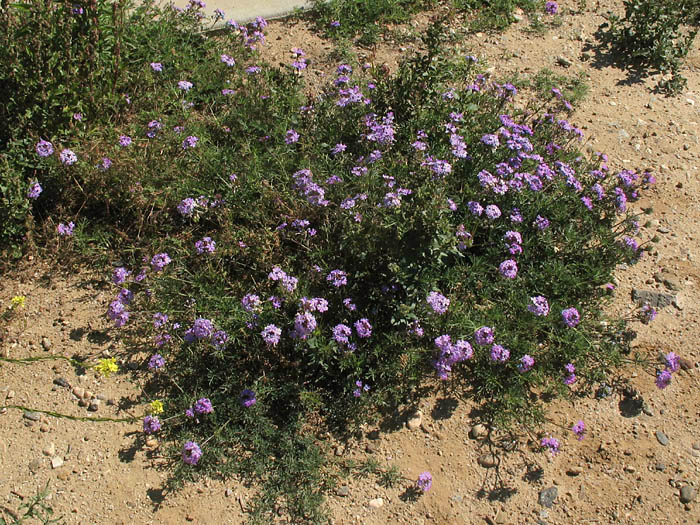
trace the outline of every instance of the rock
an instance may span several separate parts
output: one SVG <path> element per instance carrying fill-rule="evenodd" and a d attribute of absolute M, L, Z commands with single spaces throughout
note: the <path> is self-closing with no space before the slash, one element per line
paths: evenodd
<path fill-rule="evenodd" d="M 334 453 L 335 453 L 336 456 L 341 456 L 343 455 L 345 451 L 345 447 L 341 445 L 338 445 L 335 449 Z"/>
<path fill-rule="evenodd" d="M 685 303 L 681 296 L 677 296 L 673 299 L 672 304 L 677 310 L 681 311 L 685 308 Z"/>
<path fill-rule="evenodd" d="M 694 501 L 697 495 L 697 490 L 694 486 L 686 485 L 681 488 L 680 493 L 680 501 L 683 503 L 690 503 Z"/>
<path fill-rule="evenodd" d="M 476 425 L 472 426 L 469 432 L 469 437 L 472 439 L 479 439 L 487 435 L 488 431 L 486 427 L 480 423 Z"/>
<path fill-rule="evenodd" d="M 37 422 L 41 420 L 41 413 L 30 411 L 26 411 L 23 413 L 23 417 L 28 420 L 35 422 Z"/>
<path fill-rule="evenodd" d="M 666 288 L 672 291 L 676 291 L 680 290 L 681 286 L 679 282 L 675 278 L 669 277 L 664 277 L 662 281 L 662 282 Z"/>
<path fill-rule="evenodd" d="M 378 449 L 378 448 L 376 444 L 377 443 L 369 442 L 365 445 L 365 450 L 366 452 L 371 454 L 376 452 Z"/>
<path fill-rule="evenodd" d="M 51 341 L 47 337 L 43 336 L 41 340 L 41 344 L 42 348 L 46 351 L 48 351 L 51 349 L 52 345 Z"/>
<path fill-rule="evenodd" d="M 86 399 L 81 398 L 80 400 L 79 398 L 78 405 L 81 407 L 87 407 L 89 404 L 88 400 Z"/>
<path fill-rule="evenodd" d="M 619 139 L 621 140 L 625 140 L 630 138 L 630 135 L 625 129 L 621 129 L 618 133 Z"/>
<path fill-rule="evenodd" d="M 656 431 L 655 435 L 659 443 L 663 446 L 667 446 L 669 443 L 669 439 L 665 434 L 664 432 L 660 431 Z"/>
<path fill-rule="evenodd" d="M 488 453 L 480 456 L 477 461 L 479 465 L 485 468 L 493 468 L 497 466 L 499 462 L 497 456 L 493 454 Z"/>
<path fill-rule="evenodd" d="M 98 411 L 101 402 L 99 399 L 95 399 L 90 402 L 90 403 L 88 407 L 88 410 L 94 412 Z"/>
<path fill-rule="evenodd" d="M 230 497 L 233 493 L 233 490 L 230 488 L 226 488 L 224 493 L 226 497 Z"/>
<path fill-rule="evenodd" d="M 539 495 L 539 499 L 538 500 L 539 504 L 547 508 L 551 508 L 558 495 L 558 488 L 554 486 L 542 490 Z"/>
<path fill-rule="evenodd" d="M 14 390 L 9 390 L 6 395 L 6 399 L 9 400 L 14 398 L 15 396 L 16 395 Z"/>
<path fill-rule="evenodd" d="M 636 468 L 634 466 L 630 465 L 626 465 L 623 470 L 628 473 L 632 474 L 636 472 Z"/>
<path fill-rule="evenodd" d="M 407 428 L 411 430 L 416 430 L 421 426 L 422 420 L 422 411 L 417 410 L 413 415 L 409 417 L 406 424 Z"/>
<path fill-rule="evenodd" d="M 654 308 L 663 308 L 671 305 L 676 298 L 676 296 L 671 294 L 657 292 L 645 290 L 632 289 L 632 299 L 640 305 L 647 304 Z"/>
<path fill-rule="evenodd" d="M 697 451 L 700 451 L 700 442 L 696 442 L 692 444 L 692 448 Z"/>
<path fill-rule="evenodd" d="M 29 470 L 34 474 L 36 474 L 41 468 L 42 464 L 42 460 L 37 458 L 37 459 L 32 460 L 29 464 Z"/>
<path fill-rule="evenodd" d="M 55 469 L 61 467 L 64 463 L 64 461 L 62 457 L 58 456 L 54 456 L 51 460 L 51 465 L 53 469 Z"/>
<path fill-rule="evenodd" d="M 576 466 L 569 468 L 566 472 L 567 475 L 572 476 L 576 476 L 580 475 L 583 471 L 583 469 L 579 466 Z"/>
<path fill-rule="evenodd" d="M 52 442 L 45 447 L 42 451 L 43 454 L 50 457 L 55 456 L 56 452 L 56 448 L 54 443 Z"/>
<path fill-rule="evenodd" d="M 72 392 L 77 398 L 82 399 L 85 395 L 85 389 L 77 386 L 72 389 Z"/>
<path fill-rule="evenodd" d="M 687 359 L 683 357 L 679 357 L 679 364 L 681 369 L 686 371 L 692 369 L 693 367 L 692 363 Z"/>
<path fill-rule="evenodd" d="M 155 448 L 158 446 L 158 442 L 156 438 L 152 437 L 146 438 L 145 445 L 150 448 Z"/>
<path fill-rule="evenodd" d="M 368 504 L 370 508 L 377 509 L 382 507 L 384 503 L 382 498 L 377 498 L 370 500 Z"/>
<path fill-rule="evenodd" d="M 349 488 L 347 485 L 343 485 L 339 487 L 338 487 L 335 492 L 337 496 L 342 497 L 347 497 L 349 494 Z"/>
<path fill-rule="evenodd" d="M 557 56 L 556 59 L 556 63 L 561 66 L 563 67 L 567 67 L 567 68 L 573 65 L 573 63 L 571 60 L 564 56 Z"/>
<path fill-rule="evenodd" d="M 66 380 L 62 377 L 56 377 L 58 378 L 54 378 L 53 382 L 54 384 L 65 388 L 69 388 L 71 386 L 70 385 L 67 380 Z"/>
<path fill-rule="evenodd" d="M 654 469 L 661 472 L 665 471 L 666 467 L 666 465 L 662 462 L 657 462 L 655 465 Z"/>

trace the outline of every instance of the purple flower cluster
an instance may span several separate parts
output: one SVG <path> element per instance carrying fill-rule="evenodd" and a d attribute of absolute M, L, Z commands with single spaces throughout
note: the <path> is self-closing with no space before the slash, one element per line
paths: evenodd
<path fill-rule="evenodd" d="M 372 327 L 368 319 L 362 318 L 355 322 L 354 326 L 359 338 L 369 338 L 372 333 Z"/>
<path fill-rule="evenodd" d="M 59 235 L 64 236 L 72 236 L 75 225 L 72 221 L 67 224 L 61 223 L 58 224 L 57 229 Z"/>
<path fill-rule="evenodd" d="M 365 384 L 360 380 L 358 380 L 354 382 L 356 387 L 353 391 L 353 396 L 356 397 L 360 397 L 363 392 L 367 392 L 370 390 L 370 386 L 366 384 Z"/>
<path fill-rule="evenodd" d="M 243 389 L 239 397 L 240 402 L 242 406 L 248 408 L 256 403 L 256 397 L 255 392 L 249 389 Z"/>
<path fill-rule="evenodd" d="M 499 266 L 499 271 L 502 276 L 509 279 L 514 279 L 517 275 L 518 271 L 518 267 L 516 261 L 512 259 L 507 260 L 502 262 Z"/>
<path fill-rule="evenodd" d="M 194 148 L 196 147 L 199 140 L 198 137 L 194 136 L 189 136 L 183 141 L 182 145 L 182 149 L 185 150 L 189 149 Z"/>
<path fill-rule="evenodd" d="M 648 324 L 654 320 L 657 316 L 657 312 L 654 308 L 647 304 L 644 304 L 640 310 L 640 319 L 644 324 Z"/>
<path fill-rule="evenodd" d="M 192 441 L 189 441 L 184 444 L 183 448 L 182 457 L 184 463 L 191 465 L 197 465 L 202 455 L 201 449 L 197 443 Z"/>
<path fill-rule="evenodd" d="M 437 358 L 433 361 L 433 365 L 438 375 L 439 379 L 446 380 L 449 378 L 449 374 L 456 363 L 471 359 L 473 356 L 473 349 L 467 341 L 463 340 L 458 340 L 453 344 L 450 335 L 445 334 L 435 338 L 434 343 L 439 351 Z"/>
<path fill-rule="evenodd" d="M 261 333 L 261 335 L 266 344 L 270 346 L 276 346 L 280 342 L 282 330 L 274 324 L 270 324 L 265 327 Z"/>
<path fill-rule="evenodd" d="M 123 267 L 119 267 L 114 270 L 112 278 L 112 282 L 117 285 L 121 284 L 125 282 L 127 277 L 132 273 Z"/>
<path fill-rule="evenodd" d="M 577 378 L 575 371 L 575 367 L 571 362 L 564 366 L 567 375 L 566 375 L 563 382 L 567 385 L 571 385 L 576 382 Z"/>
<path fill-rule="evenodd" d="M 211 237 L 206 236 L 200 240 L 195 243 L 195 247 L 198 254 L 209 253 L 214 253 L 216 246 L 216 242 L 211 239 Z"/>
<path fill-rule="evenodd" d="M 110 319 L 114 322 L 116 327 L 122 327 L 128 321 L 129 317 L 129 313 L 126 308 L 123 302 L 119 299 L 115 299 L 115 300 L 111 302 L 107 312 Z"/>
<path fill-rule="evenodd" d="M 553 15 L 557 13 L 558 11 L 558 6 L 557 2 L 553 1 L 547 1 L 545 4 L 545 12 L 548 14 Z"/>
<path fill-rule="evenodd" d="M 280 282 L 285 290 L 290 293 L 296 290 L 298 283 L 298 279 L 295 277 L 289 275 L 278 267 L 273 267 L 273 270 L 268 274 L 268 278 L 273 281 Z"/>
<path fill-rule="evenodd" d="M 299 312 L 295 315 L 294 328 L 291 335 L 293 338 L 306 339 L 313 333 L 317 326 L 317 321 L 314 315 L 309 312 Z"/>
<path fill-rule="evenodd" d="M 547 316 L 550 310 L 548 302 L 546 298 L 542 296 L 535 296 L 530 298 L 532 304 L 528 305 L 527 308 L 530 312 L 537 316 Z"/>
<path fill-rule="evenodd" d="M 520 373 L 525 373 L 529 371 L 533 368 L 535 362 L 534 358 L 527 354 L 522 356 L 519 364 L 518 364 L 517 368 Z"/>
<path fill-rule="evenodd" d="M 47 157 L 51 156 L 54 152 L 54 148 L 51 142 L 41 139 L 36 145 L 35 149 L 37 154 L 41 157 Z"/>
<path fill-rule="evenodd" d="M 167 253 L 160 253 L 153 256 L 150 262 L 152 269 L 157 272 L 162 271 L 172 260 Z"/>
<path fill-rule="evenodd" d="M 432 481 L 433 479 L 431 473 L 426 471 L 421 473 L 418 477 L 416 484 L 417 489 L 423 492 L 429 491 L 432 486 Z"/>
<path fill-rule="evenodd" d="M 193 410 L 196 414 L 203 415 L 208 414 L 213 412 L 213 407 L 211 401 L 207 398 L 201 398 L 195 402 L 193 406 Z"/>
<path fill-rule="evenodd" d="M 293 129 L 289 129 L 286 133 L 284 142 L 289 145 L 293 144 L 299 141 L 300 136 L 298 132 L 297 132 Z"/>
<path fill-rule="evenodd" d="M 572 432 L 576 435 L 578 440 L 580 441 L 584 439 L 585 426 L 584 421 L 580 420 L 572 426 Z"/>
<path fill-rule="evenodd" d="M 165 366 L 165 360 L 162 355 L 158 354 L 154 354 L 149 360 L 148 365 L 149 370 L 158 370 Z"/>
<path fill-rule="evenodd" d="M 395 131 L 393 127 L 393 123 L 394 117 L 393 112 L 388 112 L 380 121 L 375 113 L 365 116 L 365 124 L 370 130 L 366 136 L 367 140 L 378 143 L 379 145 L 386 146 L 393 144 L 394 140 Z"/>
<path fill-rule="evenodd" d="M 487 326 L 483 326 L 475 331 L 474 335 L 474 339 L 476 343 L 482 346 L 486 346 L 490 345 L 494 342 L 495 338 L 494 332 L 492 328 Z"/>
<path fill-rule="evenodd" d="M 672 373 L 677 372 L 680 368 L 680 357 L 673 352 L 664 355 L 665 369 L 661 371 L 657 371 L 656 386 L 660 389 L 666 388 L 670 383 L 672 379 Z"/>
<path fill-rule="evenodd" d="M 78 160 L 77 155 L 71 150 L 66 148 L 61 151 L 59 155 L 59 159 L 62 164 L 69 166 L 75 164 Z"/>
<path fill-rule="evenodd" d="M 303 169 L 293 174 L 294 184 L 294 188 L 307 198 L 307 201 L 311 204 L 317 206 L 328 206 L 329 202 L 325 197 L 325 191 L 323 188 L 313 181 L 313 176 L 311 171 L 307 169 Z"/>
<path fill-rule="evenodd" d="M 550 437 L 546 437 L 541 439 L 540 445 L 544 448 L 550 451 L 553 457 L 559 452 L 559 448 L 560 446 L 559 442 L 556 438 Z"/>
<path fill-rule="evenodd" d="M 259 312 L 261 308 L 262 302 L 259 296 L 255 294 L 247 294 L 242 298 L 241 303 L 245 311 L 250 313 L 254 313 Z"/>
<path fill-rule="evenodd" d="M 580 315 L 576 308 L 571 307 L 566 309 L 562 310 L 561 314 L 564 322 L 567 326 L 571 328 L 575 327 L 579 324 L 580 320 Z"/>
<path fill-rule="evenodd" d="M 43 189 L 39 183 L 35 181 L 35 182 L 31 183 L 29 189 L 27 193 L 27 197 L 33 199 L 37 199 L 40 195 L 42 193 Z"/>
<path fill-rule="evenodd" d="M 509 359 L 510 355 L 510 350 L 502 346 L 497 344 L 493 344 L 491 349 L 490 356 L 491 361 L 495 362 L 499 362 L 501 363 L 505 362 Z"/>
<path fill-rule="evenodd" d="M 160 421 L 157 416 L 146 415 L 143 421 L 143 432 L 148 435 L 152 434 L 161 430 L 162 426 Z"/>
<path fill-rule="evenodd" d="M 450 304 L 450 300 L 439 292 L 433 291 L 427 295 L 427 301 L 433 311 L 440 315 L 446 313 L 448 308 Z"/>
<path fill-rule="evenodd" d="M 330 282 L 333 286 L 337 288 L 347 285 L 347 273 L 338 269 L 333 270 L 327 275 L 326 280 Z"/>

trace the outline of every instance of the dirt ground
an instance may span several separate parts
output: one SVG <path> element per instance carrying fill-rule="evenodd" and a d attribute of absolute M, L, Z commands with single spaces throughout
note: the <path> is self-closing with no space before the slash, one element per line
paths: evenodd
<path fill-rule="evenodd" d="M 698 388 L 700 360 L 700 257 L 698 157 L 700 150 L 700 53 L 697 42 L 683 70 L 689 84 L 683 93 L 669 99 L 651 92 L 659 76 L 633 81 L 601 52 L 595 34 L 607 9 L 622 10 L 620 1 L 594 5 L 577 14 L 575 1 L 560 2 L 563 24 L 541 35 L 529 31 L 527 16 L 500 35 L 474 35 L 459 44 L 462 52 L 486 59 L 499 75 L 532 75 L 545 67 L 566 76 L 584 72 L 592 91 L 570 119 L 585 130 L 587 147 L 608 154 L 611 169 L 651 170 L 659 182 L 633 206 L 634 210 L 654 209 L 642 219 L 641 240 L 656 238 L 655 250 L 632 267 L 619 269 L 613 311 L 628 318 L 638 309 L 634 298 L 648 291 L 664 304 L 652 324 L 630 323 L 637 335 L 632 348 L 652 356 L 673 351 L 684 358 L 682 370 L 665 391 L 655 388 L 653 369 L 629 368 L 622 373 L 637 392 L 636 399 L 614 395 L 551 405 L 547 430 L 562 440 L 562 452 L 554 458 L 537 451 L 527 435 L 513 444 L 513 452 L 501 456 L 498 468 L 482 467 L 488 449 L 484 440 L 470 438 L 470 408 L 439 397 L 423 400 L 421 425 L 385 431 L 367 427 L 367 439 L 337 448 L 334 453 L 360 459 L 372 455 L 383 464 L 396 464 L 406 479 L 393 488 L 383 488 L 371 478 L 351 478 L 328 499 L 334 524 L 604 524 L 700 524 L 700 397 Z M 234 481 L 193 483 L 173 495 L 162 492 L 167 473 L 156 439 L 144 441 L 139 423 L 85 422 L 8 408 L 0 411 L 0 506 L 8 514 L 48 484 L 48 502 L 65 523 L 102 524 L 243 523 L 251 490 Z M 17 272 L 0 280 L 0 310 L 5 311 L 12 296 L 26 295 L 26 309 L 2 334 L 1 355 L 11 358 L 54 355 L 121 356 L 120 342 L 116 341 L 104 314 L 112 295 L 107 276 L 86 270 L 57 272 L 55 266 L 27 259 Z M 143 414 L 137 371 L 144 364 L 133 356 L 121 366 L 127 373 L 100 379 L 93 370 L 79 370 L 65 360 L 44 360 L 28 365 L 0 363 L 0 405 L 18 405 L 83 417 L 124 417 Z M 311 59 L 308 84 L 316 87 L 332 71 L 331 44 L 313 35 L 300 21 L 270 22 L 264 57 L 273 63 L 291 63 L 290 48 L 301 47 Z M 426 26 L 427 14 L 394 34 L 407 36 L 399 42 L 382 42 L 376 49 L 364 50 L 362 59 L 394 69 L 398 59 L 418 45 L 408 36 Z M 433 473 L 433 489 L 415 500 L 406 497 L 406 489 L 422 470 Z M 584 441 L 577 441 L 569 429 L 577 419 L 585 420 L 588 431 Z"/>

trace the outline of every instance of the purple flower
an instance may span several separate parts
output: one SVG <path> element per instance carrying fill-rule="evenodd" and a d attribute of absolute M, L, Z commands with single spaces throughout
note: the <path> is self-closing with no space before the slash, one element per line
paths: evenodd
<path fill-rule="evenodd" d="M 289 145 L 296 143 L 299 139 L 300 137 L 299 133 L 294 130 L 295 129 L 289 129 L 286 133 L 285 139 L 285 143 Z"/>
<path fill-rule="evenodd" d="M 353 303 L 351 298 L 346 298 L 344 299 L 343 300 L 343 305 L 350 311 L 355 311 L 357 306 Z"/>
<path fill-rule="evenodd" d="M 545 5 L 545 12 L 548 14 L 553 15 L 557 13 L 558 11 L 558 6 L 557 2 L 551 1 L 547 1 Z"/>
<path fill-rule="evenodd" d="M 538 215 L 533 223 L 535 227 L 542 231 L 548 228 L 550 224 L 549 220 L 546 218 L 539 215 Z"/>
<path fill-rule="evenodd" d="M 184 91 L 189 91 L 193 86 L 192 82 L 182 80 L 184 81 L 179 81 L 177 85 L 179 89 L 183 90 Z"/>
<path fill-rule="evenodd" d="M 416 484 L 417 488 L 422 491 L 425 492 L 429 491 L 432 485 L 432 475 L 427 471 L 421 473 L 418 477 Z"/>
<path fill-rule="evenodd" d="M 476 343 L 480 345 L 485 346 L 489 345 L 493 343 L 495 338 L 493 329 L 487 326 L 483 326 L 475 331 L 474 336 Z"/>
<path fill-rule="evenodd" d="M 59 158 L 62 164 L 69 166 L 76 163 L 78 159 L 76 154 L 71 150 L 66 148 L 61 151 L 59 155 Z"/>
<path fill-rule="evenodd" d="M 580 441 L 584 439 L 585 426 L 584 421 L 580 420 L 572 426 L 572 432 L 576 435 L 578 440 Z"/>
<path fill-rule="evenodd" d="M 337 143 L 331 150 L 332 155 L 336 155 L 345 151 L 347 147 L 345 144 L 341 143 Z"/>
<path fill-rule="evenodd" d="M 672 379 L 672 373 L 667 369 L 662 370 L 664 371 L 657 372 L 657 377 L 655 381 L 656 386 L 660 389 L 666 388 L 670 383 Z"/>
<path fill-rule="evenodd" d="M 271 346 L 275 346 L 279 343 L 281 336 L 282 330 L 273 324 L 268 324 L 261 333 L 261 335 L 266 344 Z"/>
<path fill-rule="evenodd" d="M 151 266 L 154 271 L 158 272 L 163 270 L 165 266 L 166 266 L 172 261 L 167 253 L 160 253 L 153 256 L 150 262 Z"/>
<path fill-rule="evenodd" d="M 494 134 L 486 134 L 481 137 L 480 142 L 494 149 L 498 147 L 500 145 L 498 136 Z"/>
<path fill-rule="evenodd" d="M 191 149 L 192 148 L 196 147 L 197 144 L 199 139 L 195 136 L 189 136 L 183 141 L 182 146 L 183 150 Z"/>
<path fill-rule="evenodd" d="M 544 316 L 548 315 L 549 311 L 549 306 L 546 298 L 542 296 L 535 296 L 530 298 L 532 304 L 528 305 L 527 309 L 532 313 L 537 316 Z"/>
<path fill-rule="evenodd" d="M 149 360 L 148 365 L 149 370 L 157 370 L 161 368 L 165 365 L 165 361 L 162 355 L 158 354 L 154 354 Z"/>
<path fill-rule="evenodd" d="M 317 328 L 317 322 L 315 317 L 309 312 L 299 312 L 295 315 L 294 330 L 294 335 L 301 339 L 306 339 Z"/>
<path fill-rule="evenodd" d="M 240 401 L 243 406 L 247 408 L 255 404 L 256 402 L 255 392 L 249 389 L 243 389 L 239 397 Z"/>
<path fill-rule="evenodd" d="M 680 357 L 673 352 L 668 352 L 670 353 L 664 355 L 664 359 L 667 367 L 670 372 L 677 372 L 680 367 Z"/>
<path fill-rule="evenodd" d="M 150 66 L 154 72 L 162 72 L 163 67 L 161 63 L 157 62 L 154 62 L 150 63 Z"/>
<path fill-rule="evenodd" d="M 197 465 L 202 455 L 202 451 L 197 443 L 192 441 L 187 441 L 183 447 L 182 458 L 185 463 L 191 465 Z"/>
<path fill-rule="evenodd" d="M 67 224 L 67 225 L 63 223 L 59 223 L 57 227 L 58 234 L 62 236 L 72 236 L 75 225 L 72 221 Z"/>
<path fill-rule="evenodd" d="M 494 344 L 491 349 L 490 357 L 492 361 L 497 362 L 504 362 L 508 360 L 510 356 L 510 351 L 506 348 L 500 345 Z"/>
<path fill-rule="evenodd" d="M 41 139 L 36 145 L 35 149 L 37 154 L 41 157 L 48 157 L 54 153 L 54 148 L 51 142 Z"/>
<path fill-rule="evenodd" d="M 133 293 L 129 290 L 125 288 L 122 288 L 119 293 L 117 297 L 117 299 L 125 305 L 128 305 L 133 299 Z"/>
<path fill-rule="evenodd" d="M 357 380 L 355 383 L 356 387 L 357 387 L 353 392 L 354 397 L 360 397 L 362 393 L 363 392 L 367 392 L 370 390 L 370 386 L 366 384 L 363 384 L 362 380 Z"/>
<path fill-rule="evenodd" d="M 502 262 L 499 266 L 499 271 L 503 277 L 510 279 L 514 279 L 517 275 L 518 269 L 516 261 L 512 259 L 510 259 Z"/>
<path fill-rule="evenodd" d="M 83 117 L 82 113 L 81 113 L 78 112 L 73 114 L 73 119 L 77 121 L 82 121 Z"/>
<path fill-rule="evenodd" d="M 234 58 L 226 54 L 222 54 L 220 57 L 221 62 L 225 64 L 230 67 L 231 67 L 235 66 L 235 62 Z"/>
<path fill-rule="evenodd" d="M 525 354 L 521 359 L 517 367 L 519 372 L 523 373 L 527 372 L 533 368 L 535 362 L 534 358 L 527 354 Z"/>
<path fill-rule="evenodd" d="M 501 211 L 498 207 L 498 206 L 492 204 L 487 206 L 486 205 L 485 212 L 486 215 L 489 219 L 494 220 L 500 217 L 501 215 Z"/>
<path fill-rule="evenodd" d="M 332 20 L 329 25 L 332 27 L 340 27 L 341 24 L 340 23 L 338 20 Z"/>
<path fill-rule="evenodd" d="M 158 312 L 153 315 L 153 326 L 157 329 L 162 327 L 166 325 L 169 319 L 167 314 L 165 314 L 161 312 Z"/>
<path fill-rule="evenodd" d="M 185 217 L 191 216 L 197 204 L 194 198 L 189 197 L 184 199 L 178 204 L 177 209 L 180 214 Z"/>
<path fill-rule="evenodd" d="M 351 328 L 344 324 L 337 324 L 333 329 L 333 336 L 335 341 L 340 344 L 348 344 L 349 338 L 352 334 Z"/>
<path fill-rule="evenodd" d="M 570 385 L 576 382 L 577 378 L 577 377 L 575 373 L 575 366 L 571 363 L 569 363 L 564 367 L 567 373 L 566 377 L 564 378 L 564 382 L 566 385 Z"/>
<path fill-rule="evenodd" d="M 641 307 L 640 314 L 641 320 L 644 324 L 648 324 L 656 318 L 658 312 L 654 308 L 647 304 L 645 304 Z"/>
<path fill-rule="evenodd" d="M 103 157 L 99 163 L 97 164 L 97 168 L 101 171 L 106 171 L 111 167 L 112 163 L 111 159 L 107 157 Z"/>
<path fill-rule="evenodd" d="M 572 328 L 578 325 L 580 321 L 580 315 L 576 308 L 572 307 L 561 311 L 561 314 L 564 322 L 567 326 Z"/>
<path fill-rule="evenodd" d="M 259 66 L 251 66 L 245 69 L 245 71 L 249 74 L 254 74 L 258 73 L 263 69 Z"/>
<path fill-rule="evenodd" d="M 357 331 L 359 337 L 363 338 L 367 338 L 371 336 L 372 331 L 372 327 L 370 323 L 367 318 L 362 318 L 354 323 L 355 330 Z"/>
<path fill-rule="evenodd" d="M 153 416 L 147 415 L 143 421 L 143 432 L 150 435 L 161 430 L 162 425 L 160 421 L 157 416 Z"/>
<path fill-rule="evenodd" d="M 555 456 L 559 451 L 559 446 L 560 446 L 559 442 L 556 438 L 550 437 L 542 438 L 540 445 L 544 448 L 547 449 L 551 452 L 552 456 Z"/>
<path fill-rule="evenodd" d="M 446 312 L 450 304 L 450 300 L 438 292 L 433 291 L 428 294 L 427 301 L 433 310 L 440 315 Z"/>
<path fill-rule="evenodd" d="M 327 276 L 327 281 L 331 282 L 333 286 L 338 287 L 343 286 L 347 284 L 347 273 L 341 270 L 337 269 L 330 272 Z"/>
<path fill-rule="evenodd" d="M 120 146 L 125 147 L 129 147 L 132 143 L 132 138 L 126 135 L 121 135 L 119 138 L 119 142 Z"/>
<path fill-rule="evenodd" d="M 114 321 L 116 327 L 121 327 L 128 321 L 129 317 L 129 313 L 126 309 L 124 304 L 117 299 L 111 302 L 107 313 L 111 320 Z"/>
<path fill-rule="evenodd" d="M 228 339 L 227 333 L 223 330 L 217 330 L 212 334 L 211 339 L 212 345 L 217 349 L 222 349 L 226 343 Z"/>
<path fill-rule="evenodd" d="M 212 336 L 214 329 L 212 321 L 205 318 L 197 318 L 192 327 L 193 335 L 198 339 L 202 339 L 209 338 Z"/>
<path fill-rule="evenodd" d="M 211 401 L 207 398 L 201 398 L 196 401 L 193 407 L 194 412 L 201 415 L 208 414 L 213 412 L 213 407 Z"/>
<path fill-rule="evenodd" d="M 122 284 L 131 273 L 130 271 L 123 267 L 119 267 L 114 270 L 112 278 L 113 283 L 117 285 Z"/>
<path fill-rule="evenodd" d="M 210 253 L 214 253 L 216 246 L 216 242 L 211 239 L 209 236 L 203 238 L 195 243 L 195 247 L 199 255 L 205 252 Z"/>

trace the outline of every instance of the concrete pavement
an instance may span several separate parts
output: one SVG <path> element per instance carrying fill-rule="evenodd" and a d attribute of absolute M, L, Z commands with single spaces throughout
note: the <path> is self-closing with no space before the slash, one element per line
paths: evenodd
<path fill-rule="evenodd" d="M 312 4 L 310 0 L 204 0 L 206 5 L 203 10 L 208 16 L 212 16 L 216 9 L 221 9 L 225 15 L 224 21 L 232 19 L 239 23 L 246 23 L 260 16 L 266 19 L 278 18 L 291 14 L 295 9 L 302 8 L 309 8 Z M 183 8 L 188 5 L 188 0 L 174 0 L 175 6 Z"/>

